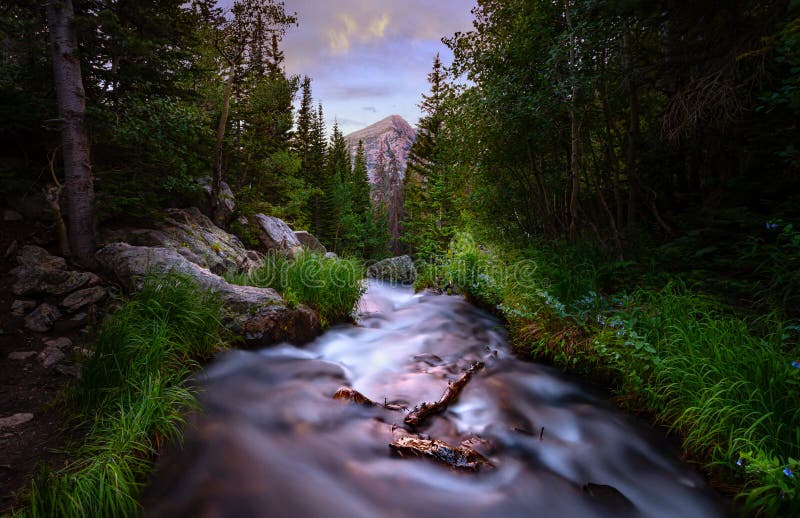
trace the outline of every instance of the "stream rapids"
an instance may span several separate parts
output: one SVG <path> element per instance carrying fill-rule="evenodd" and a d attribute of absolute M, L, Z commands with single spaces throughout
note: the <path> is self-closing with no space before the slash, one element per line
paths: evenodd
<path fill-rule="evenodd" d="M 668 441 L 641 422 L 614 409 L 603 396 L 551 368 L 517 359 L 511 352 L 501 322 L 458 297 L 414 293 L 409 289 L 372 281 L 361 302 L 359 324 L 334 327 L 306 347 L 283 345 L 256 352 L 230 351 L 221 354 L 197 379 L 201 409 L 189 417 L 182 443 L 165 448 L 144 500 L 147 516 L 392 517 L 446 516 L 451 517 L 711 517 L 724 515 L 723 505 L 698 474 L 680 462 Z M 438 400 L 448 385 L 478 360 L 486 366 L 472 377 L 457 402 L 444 412 L 428 419 L 417 433 L 454 445 L 467 441 L 492 463 L 474 472 L 460 471 L 430 459 L 399 457 L 388 446 L 402 429 L 405 412 L 331 399 L 340 387 L 352 387 L 373 401 L 409 407 Z"/>

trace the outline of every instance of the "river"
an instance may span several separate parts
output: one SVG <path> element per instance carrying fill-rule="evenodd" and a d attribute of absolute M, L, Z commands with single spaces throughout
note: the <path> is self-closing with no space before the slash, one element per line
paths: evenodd
<path fill-rule="evenodd" d="M 553 369 L 518 359 L 510 351 L 501 322 L 458 297 L 423 294 L 373 281 L 361 302 L 359 325 L 336 326 L 302 349 L 286 344 L 256 352 L 230 351 L 220 355 L 197 380 L 202 409 L 190 417 L 182 445 L 166 447 L 145 497 L 146 516 L 390 517 L 446 516 L 451 517 L 590 517 L 594 516 L 709 517 L 725 515 L 720 501 L 694 469 L 681 463 L 667 440 L 641 422 L 614 409 L 604 396 Z M 331 398 L 341 386 L 351 387 L 375 402 L 407 407 L 438 400 L 449 384 L 478 360 L 485 364 L 466 385 L 457 402 L 415 431 L 423 439 L 435 439 L 457 446 L 464 441 L 488 461 L 476 471 L 457 470 L 433 459 L 397 455 L 388 444 L 409 433 L 403 426 L 404 411 Z"/>

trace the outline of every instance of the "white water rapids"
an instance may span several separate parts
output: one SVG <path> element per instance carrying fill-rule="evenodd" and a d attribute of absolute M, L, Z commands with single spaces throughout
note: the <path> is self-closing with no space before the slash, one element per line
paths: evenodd
<path fill-rule="evenodd" d="M 722 505 L 700 476 L 679 461 L 668 442 L 644 424 L 613 409 L 603 397 L 553 369 L 518 359 L 511 354 L 501 322 L 456 296 L 414 295 L 411 290 L 373 282 L 361 303 L 359 326 L 337 326 L 304 348 L 283 345 L 257 352 L 232 351 L 222 354 L 198 379 L 202 409 L 190 418 L 183 443 L 169 448 L 162 457 L 144 502 L 149 516 L 390 517 L 589 517 L 593 516 L 712 517 L 725 514 Z M 375 401 L 413 406 L 439 399 L 447 385 L 479 359 L 487 365 L 470 380 L 456 404 L 426 422 L 420 433 L 454 445 L 477 438 L 480 450 L 494 465 L 475 472 L 459 471 L 426 458 L 400 458 L 388 446 L 403 425 L 404 413 L 331 399 L 340 386 L 349 386 Z"/>

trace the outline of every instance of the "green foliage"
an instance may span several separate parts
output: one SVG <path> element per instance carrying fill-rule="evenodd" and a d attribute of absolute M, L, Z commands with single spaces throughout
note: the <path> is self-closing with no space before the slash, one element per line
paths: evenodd
<path fill-rule="evenodd" d="M 616 272 L 630 268 L 629 263 L 616 263 L 587 245 L 548 245 L 544 242 L 521 249 L 478 244 L 472 236 L 462 233 L 454 239 L 445 255 L 420 267 L 416 288 L 456 289 L 478 303 L 497 309 L 508 322 L 516 349 L 569 370 L 614 384 L 621 400 L 671 426 L 692 456 L 720 475 L 736 481 L 742 487 L 739 497 L 747 510 L 769 513 L 796 512 L 800 485 L 796 477 L 800 452 L 800 328 L 772 312 L 758 318 L 724 304 L 718 298 L 687 289 L 679 280 L 661 287 L 641 271 L 636 275 L 628 274 L 628 291 L 616 291 Z M 792 228 L 782 227 L 775 246 L 793 246 Z"/>
<path fill-rule="evenodd" d="M 193 179 L 210 174 L 210 161 L 205 157 L 210 156 L 211 137 L 209 116 L 193 104 L 172 98 L 157 98 L 145 100 L 134 98 L 126 98 L 121 111 L 104 123 L 96 144 L 97 212 L 101 220 L 122 217 L 146 217 L 159 208 L 177 200 L 186 200 L 200 195 L 200 189 Z"/>
<path fill-rule="evenodd" d="M 357 304 L 364 292 L 362 263 L 353 259 L 343 259 L 325 258 L 321 255 L 309 253 L 301 253 L 293 260 L 281 255 L 273 254 L 266 256 L 261 266 L 246 273 L 229 274 L 225 277 L 234 284 L 274 288 L 290 303 L 300 303 L 308 305 L 317 311 L 323 326 L 352 319 Z"/>
<path fill-rule="evenodd" d="M 178 440 L 185 411 L 195 403 L 192 393 L 184 384 L 186 377 L 197 368 L 196 360 L 209 358 L 221 343 L 220 303 L 215 296 L 198 289 L 189 279 L 176 275 L 147 277 L 141 292 L 137 293 L 118 311 L 103 322 L 93 356 L 84 366 L 84 377 L 75 390 L 75 400 L 83 420 L 89 424 L 87 439 L 76 453 L 74 462 L 62 469 L 46 474 L 33 482 L 29 509 L 22 514 L 33 516 L 130 516 L 141 513 L 138 498 L 153 460 L 164 440 Z"/>

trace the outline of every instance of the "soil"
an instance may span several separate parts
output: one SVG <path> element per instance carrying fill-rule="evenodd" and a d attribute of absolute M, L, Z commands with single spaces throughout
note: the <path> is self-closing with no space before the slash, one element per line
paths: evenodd
<path fill-rule="evenodd" d="M 16 351 L 32 351 L 39 352 L 45 348 L 43 341 L 63 337 L 69 338 L 75 347 L 86 341 L 86 332 L 66 321 L 58 322 L 53 332 L 43 334 L 28 330 L 24 325 L 24 318 L 11 315 L 10 307 L 15 299 L 35 299 L 35 297 L 15 297 L 10 289 L 14 279 L 8 272 L 16 266 L 14 257 L 6 259 L 3 255 L 14 240 L 21 244 L 37 244 L 37 235 L 42 230 L 26 222 L 12 223 L 0 221 L 0 419 L 21 413 L 33 414 L 33 419 L 23 424 L 9 428 L 0 428 L 0 516 L 12 511 L 23 502 L 31 484 L 31 479 L 44 469 L 58 469 L 69 460 L 64 452 L 78 434 L 71 420 L 65 396 L 67 386 L 75 381 L 73 377 L 60 373 L 55 366 L 46 369 L 35 355 L 25 360 L 11 360 L 9 354 Z M 72 356 L 68 348 L 63 350 L 68 358 L 59 365 L 67 364 Z"/>

